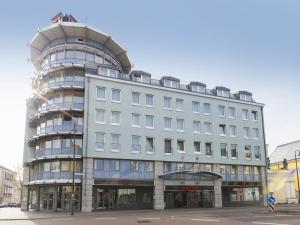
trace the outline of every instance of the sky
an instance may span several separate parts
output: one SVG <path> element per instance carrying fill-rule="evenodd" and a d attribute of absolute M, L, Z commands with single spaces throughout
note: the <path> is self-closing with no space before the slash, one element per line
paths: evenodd
<path fill-rule="evenodd" d="M 157 77 L 165 75 L 174 76 L 186 82 L 193 80 L 205 83 L 210 89 L 218 85 L 229 87 L 232 91 L 245 90 L 251 91 L 256 101 L 265 103 L 264 113 L 265 117 L 266 139 L 270 152 L 278 145 L 300 139 L 299 127 L 300 123 L 300 31 L 299 27 L 300 15 L 300 1 L 286 0 L 187 0 L 183 1 L 171 0 L 153 0 L 149 1 L 137 0 L 108 1 L 50 0 L 37 1 L 31 0 L 21 1 L 11 0 L 1 2 L 0 24 L 1 28 L 0 45 L 0 93 L 1 99 L 0 122 L 0 164 L 12 169 L 22 162 L 25 125 L 26 100 L 31 94 L 31 80 L 33 76 L 34 68 L 30 61 L 30 53 L 28 44 L 39 28 L 50 24 L 50 19 L 60 11 L 70 13 L 79 21 L 100 29 L 110 34 L 127 49 L 128 54 L 135 69 L 147 71 Z"/>

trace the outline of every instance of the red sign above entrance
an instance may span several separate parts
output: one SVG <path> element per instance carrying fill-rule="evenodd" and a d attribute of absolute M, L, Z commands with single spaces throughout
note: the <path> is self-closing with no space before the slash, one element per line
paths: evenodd
<path fill-rule="evenodd" d="M 209 186 L 166 186 L 165 189 L 167 191 L 189 191 L 204 190 L 213 190 L 213 187 Z"/>

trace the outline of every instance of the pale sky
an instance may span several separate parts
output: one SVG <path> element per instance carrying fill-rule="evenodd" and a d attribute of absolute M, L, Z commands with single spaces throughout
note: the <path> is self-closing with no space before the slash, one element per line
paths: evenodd
<path fill-rule="evenodd" d="M 157 0 L 147 1 L 134 0 L 122 1 L 87 1 L 46 0 L 42 2 L 30 0 L 22 1 L 12 0 L 1 4 L 2 9 L 0 16 L 1 34 L 0 51 L 0 89 L 1 103 L 0 120 L 2 127 L 0 131 L 1 138 L 0 147 L 0 164 L 12 168 L 22 162 L 25 122 L 25 100 L 30 94 L 30 83 L 34 68 L 28 60 L 29 56 L 29 49 L 27 45 L 39 27 L 48 26 L 51 17 L 61 11 L 70 13 L 81 22 L 85 22 L 110 34 L 128 50 L 129 57 L 134 65 L 134 69 L 139 69 L 149 72 L 158 77 L 165 75 L 175 76 L 186 82 L 193 80 L 206 83 L 209 89 L 219 85 L 227 86 L 234 92 L 240 90 L 250 90 L 256 100 L 266 104 L 265 110 L 266 141 L 269 145 L 269 153 L 278 145 L 300 139 L 299 125 L 300 119 L 299 89 L 300 85 L 300 33 L 299 29 L 300 13 L 300 1 L 286 0 L 213 0 L 201 1 L 197 0 L 183 1 L 169 0 L 161 1 Z"/>

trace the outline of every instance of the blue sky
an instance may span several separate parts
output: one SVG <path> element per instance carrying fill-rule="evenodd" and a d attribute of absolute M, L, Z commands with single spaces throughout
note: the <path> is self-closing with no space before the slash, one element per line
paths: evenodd
<path fill-rule="evenodd" d="M 39 27 L 47 26 L 50 22 L 50 18 L 60 11 L 64 11 L 72 14 L 81 22 L 86 22 L 110 34 L 128 50 L 129 57 L 134 65 L 134 69 L 141 69 L 151 73 L 155 76 L 169 75 L 177 77 L 186 82 L 193 80 L 204 82 L 211 88 L 217 85 L 224 85 L 235 91 L 245 89 L 253 92 L 255 100 L 266 104 L 265 115 L 267 142 L 270 146 L 270 152 L 279 144 L 299 139 L 300 111 L 299 96 L 300 78 L 299 74 L 300 70 L 300 31 L 299 27 L 300 15 L 300 1 L 284 0 L 243 0 L 222 0 L 192 1 L 160 0 L 144 1 L 139 0 L 107 1 L 72 1 L 68 0 L 19 1 L 11 0 L 1 4 L 0 24 L 2 29 L 0 43 L 0 92 L 2 105 L 0 121 L 2 125 L 0 146 L 1 150 L 0 164 L 13 168 L 16 164 L 21 163 L 24 137 L 25 111 L 25 100 L 30 94 L 30 79 L 33 75 L 34 68 L 28 60 L 29 56 L 29 49 L 27 45 Z"/>

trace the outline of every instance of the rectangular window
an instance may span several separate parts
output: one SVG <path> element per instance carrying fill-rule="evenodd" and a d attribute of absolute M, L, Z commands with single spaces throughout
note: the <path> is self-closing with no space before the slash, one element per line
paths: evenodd
<path fill-rule="evenodd" d="M 132 135 L 132 143 L 131 148 L 132 152 L 140 152 L 141 150 L 140 140 L 140 136 L 134 135 Z"/>
<path fill-rule="evenodd" d="M 184 163 L 176 163 L 177 171 L 182 171 L 186 168 L 184 168 Z"/>
<path fill-rule="evenodd" d="M 135 172 L 139 171 L 139 162 L 136 160 L 131 160 L 130 163 L 130 170 L 131 172 Z"/>
<path fill-rule="evenodd" d="M 182 99 L 176 99 L 176 110 L 179 111 L 183 111 L 184 107 L 184 100 Z"/>
<path fill-rule="evenodd" d="M 112 102 L 119 102 L 117 103 L 121 102 L 121 90 L 119 89 L 112 89 L 112 94 L 111 98 Z"/>
<path fill-rule="evenodd" d="M 217 89 L 217 96 L 224 97 L 229 97 L 229 91 L 220 89 Z"/>
<path fill-rule="evenodd" d="M 207 156 L 212 156 L 212 143 L 205 143 L 205 152 Z"/>
<path fill-rule="evenodd" d="M 132 116 L 131 126 L 134 127 L 140 127 L 140 114 L 133 113 Z"/>
<path fill-rule="evenodd" d="M 166 172 L 172 172 L 172 162 L 164 162 L 164 172 L 168 173 Z"/>
<path fill-rule="evenodd" d="M 122 112 L 116 111 L 112 111 L 111 114 L 111 124 L 114 125 L 120 125 L 121 115 L 120 117 L 121 113 Z"/>
<path fill-rule="evenodd" d="M 237 166 L 236 165 L 232 165 L 231 168 L 231 175 L 237 175 Z"/>
<path fill-rule="evenodd" d="M 145 116 L 146 122 L 146 123 L 145 127 L 148 128 L 154 128 L 154 116 L 152 115 L 147 115 Z"/>
<path fill-rule="evenodd" d="M 248 110 L 244 109 L 242 109 L 242 119 L 244 120 L 248 120 L 249 116 L 248 114 Z"/>
<path fill-rule="evenodd" d="M 200 121 L 193 121 L 193 132 L 196 133 L 200 133 L 201 127 Z"/>
<path fill-rule="evenodd" d="M 210 164 L 204 164 L 204 171 L 211 172 L 212 172 L 212 165 Z"/>
<path fill-rule="evenodd" d="M 154 104 L 154 96 L 150 94 L 146 94 L 146 106 L 152 107 Z"/>
<path fill-rule="evenodd" d="M 105 170 L 104 169 L 104 160 L 102 159 L 95 159 L 94 162 L 94 170 L 101 171 Z"/>
<path fill-rule="evenodd" d="M 208 122 L 204 122 L 204 130 L 205 134 L 212 134 L 212 123 Z"/>
<path fill-rule="evenodd" d="M 238 155 L 236 154 L 238 154 L 237 151 L 237 145 L 235 144 L 231 144 L 231 157 L 235 159 L 236 159 Z"/>
<path fill-rule="evenodd" d="M 221 143 L 220 146 L 221 157 L 226 157 L 227 159 L 227 144 L 223 143 Z"/>
<path fill-rule="evenodd" d="M 97 109 L 96 112 L 96 122 L 99 123 L 104 124 L 105 122 L 105 110 L 99 109 Z"/>
<path fill-rule="evenodd" d="M 230 136 L 232 137 L 236 137 L 236 126 L 234 125 L 230 125 Z"/>
<path fill-rule="evenodd" d="M 219 124 L 219 135 L 221 136 L 225 136 L 226 134 L 226 125 L 224 124 Z"/>
<path fill-rule="evenodd" d="M 251 146 L 250 145 L 246 145 L 244 151 L 245 149 L 245 158 L 247 159 L 251 159 Z"/>
<path fill-rule="evenodd" d="M 120 161 L 118 160 L 111 160 L 110 162 L 110 166 L 112 171 L 119 171 L 120 169 Z"/>
<path fill-rule="evenodd" d="M 197 153 L 201 153 L 201 142 L 197 141 L 195 141 L 194 144 L 194 152 Z"/>
<path fill-rule="evenodd" d="M 145 164 L 145 171 L 148 172 L 153 172 L 154 168 L 154 163 L 150 161 L 146 161 Z"/>
<path fill-rule="evenodd" d="M 96 99 L 99 100 L 106 100 L 106 88 L 104 87 L 96 87 Z"/>
<path fill-rule="evenodd" d="M 225 106 L 223 106 L 219 105 L 218 107 L 219 117 L 225 117 Z"/>
<path fill-rule="evenodd" d="M 182 132 L 184 131 L 184 120 L 182 119 L 177 119 L 176 121 L 177 127 L 177 131 Z"/>
<path fill-rule="evenodd" d="M 60 172 L 60 161 L 54 161 L 52 162 L 51 163 L 51 172 Z"/>
<path fill-rule="evenodd" d="M 135 105 L 139 105 L 140 103 L 140 93 L 136 92 L 132 92 L 132 104 Z"/>
<path fill-rule="evenodd" d="M 253 171 L 254 169 L 254 174 L 257 175 L 259 175 L 259 171 L 260 173 L 259 168 L 258 166 L 254 166 Z"/>
<path fill-rule="evenodd" d="M 203 103 L 203 112 L 205 115 L 209 115 L 211 112 L 211 104 L 207 103 Z"/>
<path fill-rule="evenodd" d="M 248 127 L 243 127 L 244 137 L 245 138 L 250 138 L 250 128 Z"/>
<path fill-rule="evenodd" d="M 166 117 L 164 117 L 164 129 L 169 130 L 173 129 L 172 128 L 172 118 Z"/>
<path fill-rule="evenodd" d="M 221 165 L 219 166 L 220 174 L 225 174 L 226 172 L 226 166 L 225 165 Z"/>
<path fill-rule="evenodd" d="M 250 166 L 245 166 L 243 167 L 244 175 L 249 175 L 250 173 Z"/>
<path fill-rule="evenodd" d="M 254 139 L 258 139 L 259 137 L 259 129 L 257 128 L 253 128 L 253 137 Z"/>
<path fill-rule="evenodd" d="M 61 140 L 59 139 L 54 139 L 52 142 L 52 147 L 53 149 L 57 148 L 61 148 Z"/>
<path fill-rule="evenodd" d="M 120 151 L 121 147 L 120 142 L 120 134 L 116 134 L 112 133 L 111 136 L 111 147 L 112 151 Z"/>
<path fill-rule="evenodd" d="M 195 113 L 200 113 L 200 103 L 195 101 L 192 101 L 192 112 Z"/>
<path fill-rule="evenodd" d="M 261 157 L 260 146 L 254 146 L 254 156 L 256 160 L 257 158 L 257 160 L 261 159 Z"/>
<path fill-rule="evenodd" d="M 152 137 L 146 137 L 146 152 L 149 153 L 153 153 L 154 151 L 154 138 Z"/>
<path fill-rule="evenodd" d="M 95 134 L 96 144 L 95 142 L 96 146 L 96 150 L 100 151 L 98 150 L 103 151 L 104 149 L 105 137 L 105 133 L 100 132 L 96 132 Z"/>
<path fill-rule="evenodd" d="M 228 108 L 229 112 L 229 118 L 235 118 L 235 108 L 234 107 L 230 107 Z"/>
<path fill-rule="evenodd" d="M 164 97 L 164 108 L 167 109 L 172 109 L 172 98 L 170 97 Z"/>
<path fill-rule="evenodd" d="M 102 76 L 109 76 L 109 75 L 108 72 L 109 74 L 109 69 L 101 67 L 99 67 L 98 70 L 98 74 Z"/>
<path fill-rule="evenodd" d="M 184 146 L 184 141 L 182 140 L 177 140 L 177 150 L 180 152 L 184 152 L 185 151 Z"/>
<path fill-rule="evenodd" d="M 172 140 L 170 139 L 165 139 L 164 142 L 164 152 L 167 154 L 172 154 Z"/>
<path fill-rule="evenodd" d="M 258 119 L 258 115 L 257 111 L 253 111 L 252 109 L 251 113 L 253 122 L 254 121 L 257 121 Z"/>

